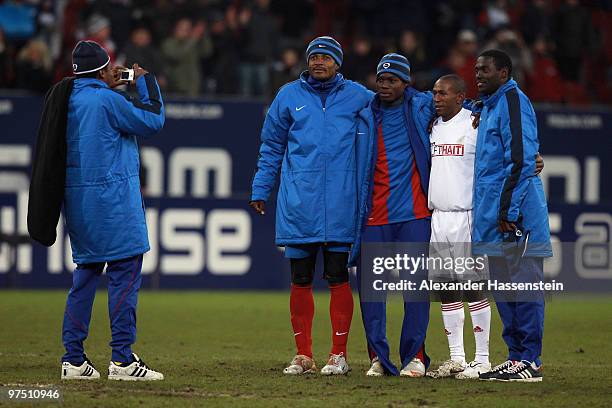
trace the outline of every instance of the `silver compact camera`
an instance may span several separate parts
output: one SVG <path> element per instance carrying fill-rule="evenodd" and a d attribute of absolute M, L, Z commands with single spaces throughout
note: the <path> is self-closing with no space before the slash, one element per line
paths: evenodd
<path fill-rule="evenodd" d="M 134 79 L 134 70 L 132 69 L 125 69 L 120 72 L 120 80 L 123 81 L 133 81 Z"/>

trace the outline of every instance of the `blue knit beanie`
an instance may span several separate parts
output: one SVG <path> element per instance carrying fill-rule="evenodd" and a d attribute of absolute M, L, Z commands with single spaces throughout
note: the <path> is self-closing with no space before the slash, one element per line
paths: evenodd
<path fill-rule="evenodd" d="M 75 47 L 72 54 L 73 70 L 74 74 L 83 74 L 95 72 L 105 67 L 110 61 L 110 57 L 106 50 L 97 43 L 93 41 L 80 41 Z"/>
<path fill-rule="evenodd" d="M 394 53 L 390 53 L 383 56 L 380 61 L 377 67 L 377 77 L 383 73 L 390 73 L 398 77 L 405 82 L 410 83 L 411 79 L 410 74 L 410 64 L 407 58 L 399 54 Z"/>
<path fill-rule="evenodd" d="M 306 52 L 307 60 L 314 54 L 326 54 L 331 56 L 339 67 L 342 65 L 343 57 L 343 53 L 341 45 L 333 38 L 329 36 L 322 36 L 316 38 L 310 42 L 307 48 Z"/>

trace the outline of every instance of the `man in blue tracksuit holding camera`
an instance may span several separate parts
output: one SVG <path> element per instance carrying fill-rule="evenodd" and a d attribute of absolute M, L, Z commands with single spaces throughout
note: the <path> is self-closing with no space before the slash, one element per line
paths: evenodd
<path fill-rule="evenodd" d="M 324 275 L 331 290 L 330 313 L 332 328 L 332 346 L 327 363 L 321 370 L 322 375 L 342 375 L 350 371 L 346 359 L 346 346 L 353 313 L 353 301 L 347 266 L 350 247 L 355 240 L 357 225 L 357 196 L 361 187 L 357 180 L 365 159 L 360 157 L 364 137 L 356 132 L 358 112 L 367 106 L 373 94 L 357 83 L 345 79 L 338 71 L 342 63 L 343 54 L 340 44 L 333 38 L 325 36 L 314 39 L 307 48 L 308 71 L 301 74 L 299 79 L 289 83 L 280 89 L 269 109 L 263 127 L 257 169 L 252 185 L 251 207 L 262 216 L 280 169 L 281 175 L 276 214 L 276 245 L 285 246 L 285 256 L 290 259 L 291 275 L 290 312 L 297 354 L 283 372 L 288 375 L 298 375 L 315 371 L 311 336 L 314 307 L 312 288 L 317 252 L 323 251 Z"/>
<path fill-rule="evenodd" d="M 83 342 L 87 338 L 93 303 L 99 279 L 105 267 L 109 282 L 108 288 L 109 296 L 108 308 L 112 335 L 112 357 L 109 367 L 109 380 L 162 380 L 164 375 L 149 368 L 130 348 L 136 339 L 136 312 L 138 292 L 140 286 L 143 254 L 149 250 L 146 221 L 139 180 L 139 160 L 136 136 L 152 136 L 163 127 L 165 119 L 161 94 L 154 76 L 134 64 L 134 82 L 140 98 L 111 89 L 121 83 L 119 70 L 111 68 L 108 53 L 94 41 L 80 41 L 73 51 L 73 69 L 76 76 L 67 106 L 65 182 L 63 205 L 74 261 L 78 265 L 73 274 L 73 284 L 68 296 L 63 323 L 63 341 L 66 351 L 62 359 L 62 379 L 99 379 L 99 373 L 85 356 Z"/>
<path fill-rule="evenodd" d="M 497 50 L 490 50 L 480 54 L 476 64 L 476 82 L 484 104 L 479 121 L 476 150 L 473 203 L 474 224 L 473 229 L 473 250 L 475 254 L 488 254 L 491 279 L 509 282 L 538 282 L 543 280 L 543 258 L 552 256 L 547 205 L 541 181 L 535 173 L 535 163 L 539 145 L 535 112 L 528 98 L 511 78 L 513 65 L 507 54 Z M 542 350 L 544 311 L 543 293 L 537 291 L 513 293 L 511 298 L 494 292 L 499 313 L 504 327 L 502 335 L 509 349 L 507 361 L 480 375 L 480 379 L 491 380 L 533 382 L 542 380 L 540 355 Z"/>

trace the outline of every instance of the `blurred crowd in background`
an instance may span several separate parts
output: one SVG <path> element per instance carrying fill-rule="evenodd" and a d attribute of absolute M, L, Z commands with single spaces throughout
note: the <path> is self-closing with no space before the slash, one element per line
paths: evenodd
<path fill-rule="evenodd" d="M 612 1 L 548 0 L 453 0 L 206 0 L 0 0 L 0 88 L 17 89 L 43 93 L 56 81 L 71 74 L 71 52 L 76 43 L 83 39 L 95 40 L 108 49 L 114 64 L 129 66 L 135 62 L 156 75 L 165 93 L 192 97 L 206 95 L 235 95 L 270 98 L 284 84 L 297 78 L 306 65 L 304 50 L 308 42 L 317 35 L 333 35 L 344 47 L 344 60 L 341 73 L 373 89 L 377 62 L 384 53 L 398 52 L 409 58 L 415 88 L 422 90 L 431 88 L 436 78 L 447 73 L 457 73 L 467 81 L 469 97 L 475 97 L 474 63 L 479 52 L 491 48 L 503 49 L 511 56 L 514 66 L 513 76 L 534 101 L 580 105 L 612 103 Z"/>

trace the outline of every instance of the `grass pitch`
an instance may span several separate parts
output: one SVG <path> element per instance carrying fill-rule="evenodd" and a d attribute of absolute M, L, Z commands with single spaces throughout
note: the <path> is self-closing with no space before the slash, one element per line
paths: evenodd
<path fill-rule="evenodd" d="M 87 353 L 102 375 L 102 380 L 86 382 L 60 382 L 61 328 L 66 293 L 62 291 L 0 291 L 0 385 L 15 387 L 43 385 L 60 387 L 63 396 L 62 407 L 176 407 L 199 406 L 265 407 L 338 406 L 436 407 L 609 407 L 612 394 L 612 346 L 612 297 L 554 298 L 547 302 L 544 345 L 544 382 L 531 384 L 446 380 L 365 377 L 368 363 L 357 299 L 349 346 L 349 362 L 353 370 L 348 376 L 329 378 L 316 375 L 297 377 L 283 376 L 282 369 L 295 353 L 288 312 L 288 293 L 242 292 L 141 292 L 138 315 L 139 337 L 134 349 L 150 366 L 163 372 L 167 380 L 155 383 L 128 383 L 107 381 L 105 376 L 110 354 L 108 344 L 110 337 L 105 292 L 99 292 L 95 303 L 90 336 L 86 344 Z M 316 315 L 313 329 L 315 358 L 320 368 L 324 363 L 331 343 L 327 292 L 316 294 Z M 427 348 L 434 365 L 447 358 L 448 351 L 438 304 L 432 304 Z M 388 334 L 396 363 L 402 305 L 399 298 L 390 298 L 388 314 Z M 494 310 L 491 335 L 491 359 L 494 364 L 503 361 L 506 352 L 502 341 L 499 317 Z M 466 309 L 466 352 L 468 360 L 473 357 L 474 347 L 468 313 Z M 1 406 L 24 406 L 28 405 L 0 399 Z M 32 406 L 56 405 L 51 402 L 34 402 Z"/>

